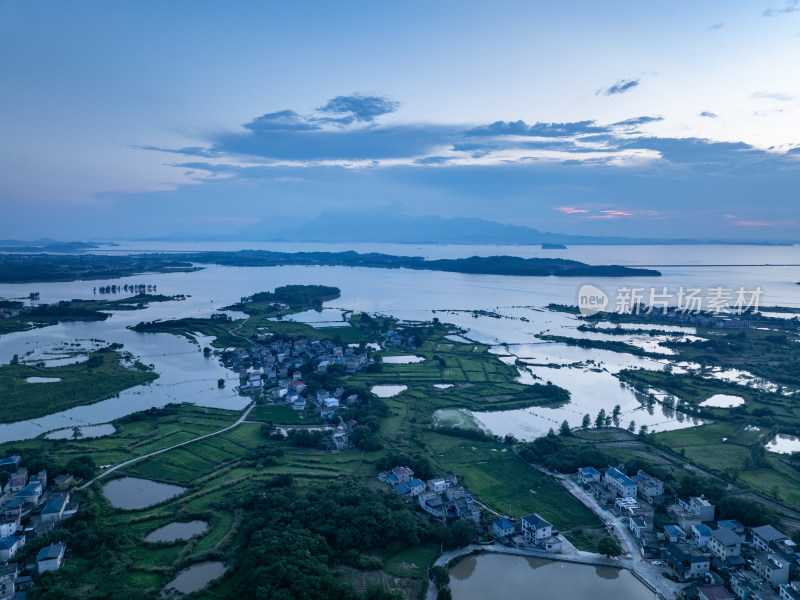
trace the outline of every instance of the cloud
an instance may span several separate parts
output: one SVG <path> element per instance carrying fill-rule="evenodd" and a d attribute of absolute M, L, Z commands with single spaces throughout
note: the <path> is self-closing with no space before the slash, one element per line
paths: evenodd
<path fill-rule="evenodd" d="M 741 220 L 734 222 L 735 225 L 743 227 L 754 227 L 777 228 L 788 228 L 797 226 L 797 221 L 793 220 L 766 221 L 760 220 Z"/>
<path fill-rule="evenodd" d="M 285 110 L 277 112 L 268 113 L 254 119 L 250 122 L 243 125 L 244 128 L 257 132 L 274 131 L 306 131 L 317 130 L 322 127 L 312 119 L 302 116 L 291 110 Z"/>
<path fill-rule="evenodd" d="M 794 100 L 794 96 L 780 92 L 773 92 L 759 91 L 751 94 L 751 98 L 767 99 L 779 101 L 786 102 Z"/>
<path fill-rule="evenodd" d="M 773 9 L 767 9 L 763 11 L 763 16 L 768 17 L 800 11 L 800 0 L 787 0 L 786 4 L 783 8 Z"/>
<path fill-rule="evenodd" d="M 581 208 L 573 206 L 560 206 L 553 209 L 568 215 L 575 215 L 577 219 L 594 220 L 616 220 L 625 217 L 636 217 L 651 218 L 660 217 L 661 213 L 655 210 L 622 209 L 603 207 L 591 207 Z"/>
<path fill-rule="evenodd" d="M 607 88 L 603 88 L 596 91 L 595 95 L 603 95 L 607 96 L 624 93 L 639 85 L 641 79 L 637 78 L 628 80 L 621 79 L 611 86 Z"/>
<path fill-rule="evenodd" d="M 563 123 L 546 123 L 538 122 L 529 126 L 525 121 L 519 120 L 514 122 L 506 121 L 497 121 L 491 124 L 473 128 L 464 133 L 468 136 L 509 136 L 556 137 L 592 133 L 603 133 L 609 131 L 608 127 L 596 125 L 595 121 L 591 120 Z"/>
<path fill-rule="evenodd" d="M 702 111 L 699 116 L 709 118 L 715 119 L 719 117 L 716 113 L 709 111 Z"/>
<path fill-rule="evenodd" d="M 650 123 L 663 121 L 663 117 L 657 116 L 659 117 L 641 116 L 642 117 L 632 118 L 611 124 L 615 127 L 632 127 L 636 126 Z"/>
<path fill-rule="evenodd" d="M 707 27 L 706 29 L 710 31 L 718 30 L 722 29 L 725 25 L 725 23 L 723 22 L 718 22 L 720 23 L 713 24 Z"/>
<path fill-rule="evenodd" d="M 373 122 L 377 117 L 394 112 L 400 107 L 399 103 L 386 97 L 357 94 L 347 96 L 337 96 L 316 110 L 322 113 L 341 115 L 341 117 L 333 120 L 348 124 L 352 122 Z"/>

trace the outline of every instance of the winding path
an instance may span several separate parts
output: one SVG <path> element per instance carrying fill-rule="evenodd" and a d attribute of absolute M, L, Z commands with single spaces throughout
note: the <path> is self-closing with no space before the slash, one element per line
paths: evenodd
<path fill-rule="evenodd" d="M 106 470 L 83 485 L 76 489 L 83 490 L 87 488 L 97 481 L 103 478 L 109 474 L 121 468 L 137 462 L 186 445 L 218 435 L 228 431 L 244 423 L 251 410 L 255 405 L 255 403 L 251 403 L 236 422 L 224 428 L 211 433 L 205 434 L 197 437 L 144 455 L 125 461 Z"/>

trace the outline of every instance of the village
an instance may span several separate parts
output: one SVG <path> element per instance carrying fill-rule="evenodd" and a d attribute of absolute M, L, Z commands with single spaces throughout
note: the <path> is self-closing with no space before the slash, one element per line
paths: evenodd
<path fill-rule="evenodd" d="M 22 457 L 15 455 L 0 459 L 0 564 L 0 600 L 24 600 L 26 590 L 34 585 L 34 576 L 60 569 L 64 562 L 67 548 L 65 543 L 60 542 L 43 547 L 36 556 L 35 562 L 24 564 L 10 562 L 25 545 L 28 539 L 43 535 L 77 513 L 79 506 L 70 502 L 70 492 L 77 482 L 71 474 L 62 474 L 49 481 L 47 472 L 43 470 L 32 475 L 22 463 Z"/>

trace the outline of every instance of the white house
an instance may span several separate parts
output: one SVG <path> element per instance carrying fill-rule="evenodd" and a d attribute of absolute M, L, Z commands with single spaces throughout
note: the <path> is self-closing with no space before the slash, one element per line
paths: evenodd
<path fill-rule="evenodd" d="M 592 467 L 583 467 L 578 469 L 577 476 L 577 481 L 581 484 L 587 485 L 594 482 L 600 482 L 601 478 L 600 472 L 596 469 Z"/>
<path fill-rule="evenodd" d="M 602 482 L 610 489 L 615 498 L 619 496 L 629 498 L 635 498 L 637 494 L 637 484 L 628 477 L 615 468 L 609 467 L 606 471 Z"/>
<path fill-rule="evenodd" d="M 522 532 L 526 543 L 530 544 L 552 535 L 552 525 L 548 522 L 536 514 L 533 514 L 522 517 Z"/>
<path fill-rule="evenodd" d="M 38 571 L 40 574 L 47 571 L 58 570 L 63 565 L 66 545 L 60 541 L 59 543 L 48 546 L 41 549 L 36 559 Z"/>

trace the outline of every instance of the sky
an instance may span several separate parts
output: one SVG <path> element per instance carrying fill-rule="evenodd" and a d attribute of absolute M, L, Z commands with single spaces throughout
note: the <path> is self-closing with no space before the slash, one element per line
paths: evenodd
<path fill-rule="evenodd" d="M 97 239 L 231 233 L 260 221 L 299 224 L 328 212 L 384 211 L 389 214 L 473 217 L 572 234 L 800 241 L 800 0 L 726 0 L 654 2 L 473 2 L 467 1 L 333 2 L 80 1 L 0 1 L 0 239 Z"/>

